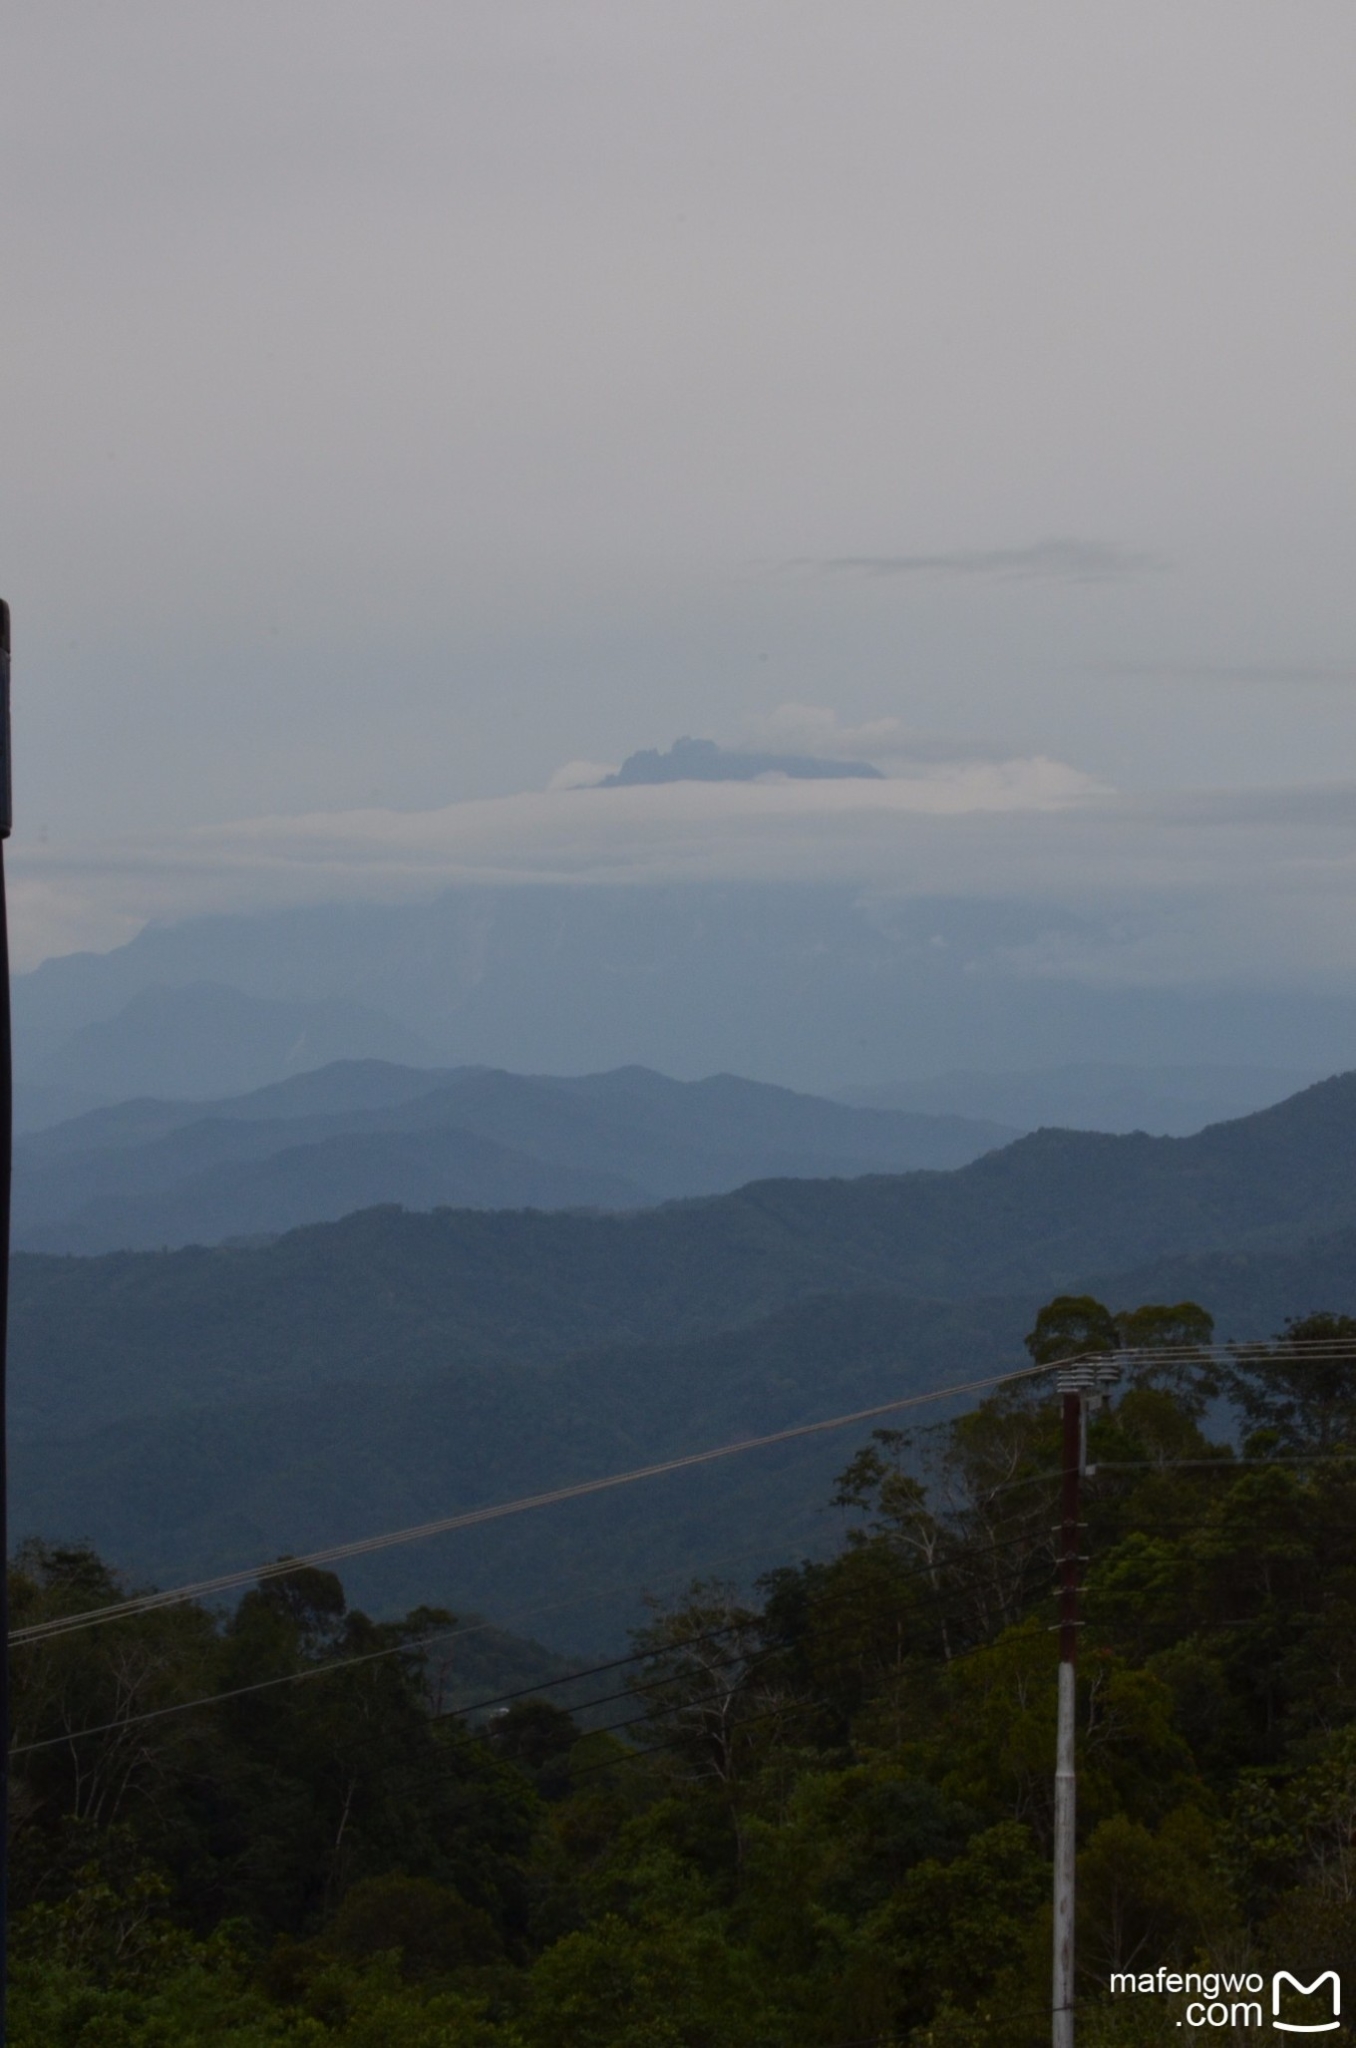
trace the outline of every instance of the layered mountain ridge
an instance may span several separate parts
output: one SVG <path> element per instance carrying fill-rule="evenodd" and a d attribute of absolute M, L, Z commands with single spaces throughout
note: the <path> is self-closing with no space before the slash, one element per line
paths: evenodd
<path fill-rule="evenodd" d="M 271 1234 L 384 1202 L 410 1207 L 635 1209 L 680 1196 L 722 1192 L 759 1177 L 823 1177 L 960 1165 L 1015 1135 L 1010 1128 L 956 1117 L 853 1107 L 726 1075 L 686 1084 L 638 1067 L 573 1078 L 514 1075 L 478 1067 L 432 1070 L 376 1061 L 338 1062 L 237 1097 L 205 1104 L 148 1098 L 100 1109 L 19 1141 L 15 1156 L 14 1244 L 23 1249 L 91 1253 Z"/>
<path fill-rule="evenodd" d="M 15 1531 L 91 1537 L 126 1570 L 164 1583 L 422 1520 L 1001 1370 L 1022 1361 L 1021 1339 L 1039 1302 L 1057 1290 L 1091 1288 L 1115 1305 L 1194 1296 L 1215 1313 L 1222 1335 L 1252 1339 L 1313 1308 L 1356 1309 L 1356 1075 L 1341 1075 L 1263 1112 L 1179 1140 L 1042 1130 L 954 1170 L 822 1180 L 775 1179 L 627 1213 L 370 1209 L 254 1244 L 82 1257 L 19 1254 L 14 1261 L 12 1345 Z M 432 1544 L 398 1549 L 354 1572 L 358 1594 L 377 1607 L 427 1599 L 477 1607 L 561 1643 L 614 1642 L 648 1587 L 715 1570 L 741 1577 L 828 1540 L 831 1479 L 859 1440 L 853 1434 L 809 1440 Z M 328 1080 L 309 1078 L 313 1110 L 323 1116 Z"/>

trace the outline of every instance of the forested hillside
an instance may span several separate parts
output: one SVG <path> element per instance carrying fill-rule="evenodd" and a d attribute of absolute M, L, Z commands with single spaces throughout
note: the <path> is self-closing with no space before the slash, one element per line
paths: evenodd
<path fill-rule="evenodd" d="M 308 1549 L 856 1407 L 1003 1365 L 1042 1295 L 1089 1284 L 1112 1299 L 1208 1299 L 1226 1336 L 1249 1337 L 1324 1303 L 1346 1310 L 1356 1299 L 1356 1230 L 1335 1228 L 1356 1209 L 1356 1079 L 1344 1076 L 1259 1115 L 1179 1141 L 1040 1133 L 955 1173 L 752 1185 L 732 1195 L 624 1215 L 369 1211 L 260 1245 L 83 1259 L 17 1256 L 12 1308 L 13 1523 L 17 1533 L 95 1542 L 121 1570 L 171 1580 Z M 821 1500 L 838 1453 L 819 1442 L 667 1485 L 659 1514 L 621 1497 L 576 1504 L 534 1534 L 490 1534 L 472 1553 L 450 1538 L 417 1563 L 403 1552 L 363 1567 L 355 1593 L 381 1613 L 433 1596 L 508 1619 L 570 1597 L 576 1605 L 542 1624 L 548 1642 L 601 1644 L 618 1627 L 615 1557 L 630 1560 L 629 1599 L 685 1570 L 761 1569 L 790 1547 L 818 1551 L 829 1538 Z"/>
<path fill-rule="evenodd" d="M 1157 1256 L 1294 1243 L 1356 1222 L 1356 1189 L 1347 1166 L 1356 1137 L 1356 1074 L 1318 1084 L 1270 1110 L 1178 1140 L 1043 1130 L 952 1172 L 755 1183 L 725 1197 L 677 1203 L 623 1217 L 505 1213 L 351 1217 L 337 1230 L 302 1230 L 276 1246 L 233 1249 L 210 1261 L 195 1252 L 174 1261 L 100 1261 L 85 1268 L 18 1262 L 20 1296 L 99 1303 L 92 1319 L 132 1297 L 161 1322 L 185 1315 L 210 1332 L 225 1301 L 274 1330 L 314 1320 L 307 1292 L 322 1269 L 341 1292 L 330 1321 L 348 1346 L 361 1345 L 384 1319 L 384 1284 L 399 1279 L 399 1301 L 454 1310 L 459 1331 L 516 1329 L 519 1314 L 571 1341 L 603 1335 L 649 1335 L 728 1322 L 818 1290 L 881 1286 L 917 1294 L 955 1295 L 1064 1285 L 1081 1272 L 1119 1270 Z"/>
<path fill-rule="evenodd" d="M 365 2048 L 1036 2048 L 1047 2039 L 1055 1671 L 1050 1599 L 1060 1455 L 1056 1403 L 1028 1382 L 921 1436 L 882 1432 L 849 1455 L 834 1488 L 839 1541 L 819 1562 L 787 1556 L 748 1597 L 711 1580 L 654 1609 L 625 1660 L 522 1698 L 486 1695 L 469 1720 L 446 1709 L 463 1650 L 454 1617 L 426 1608 L 380 1627 L 347 1607 L 337 1579 L 305 1569 L 262 1583 L 228 1620 L 189 1605 L 35 1642 L 16 1654 L 15 2048 L 194 2043 L 207 2048 L 306 2042 Z M 1079 1707 L 1079 2041 L 1088 2048 L 1181 2041 L 1183 2000 L 1111 1993 L 1115 1971 L 1356 1972 L 1350 1818 L 1356 1727 L 1350 1627 L 1356 1591 L 1356 1363 L 1307 1364 L 1286 1340 L 1223 1375 L 1237 1435 L 1225 1443 L 1204 1419 L 1222 1384 L 1191 1369 L 1131 1376 L 1092 1423 Z M 12 1585 L 20 1627 L 100 1607 L 120 1590 L 92 1553 L 35 1544 L 20 1557 Z M 1327 1320 L 1289 1333 L 1356 1339 L 1356 1323 Z"/>

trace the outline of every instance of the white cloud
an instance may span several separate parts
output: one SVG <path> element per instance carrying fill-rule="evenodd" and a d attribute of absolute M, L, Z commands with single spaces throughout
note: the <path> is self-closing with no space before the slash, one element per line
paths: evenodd
<path fill-rule="evenodd" d="M 841 725 L 833 709 L 789 702 L 769 714 L 746 717 L 741 730 L 741 744 L 752 750 L 800 754 L 814 758 L 868 761 L 892 774 L 909 774 L 925 763 L 946 767 L 979 761 L 1000 762 L 1009 757 L 1000 747 L 914 731 L 899 717 L 890 716 L 856 725 Z"/>
<path fill-rule="evenodd" d="M 460 885 L 665 885 L 686 882 L 846 884 L 881 898 L 952 898 L 1067 907 L 1076 918 L 1041 926 L 1044 936 L 1003 956 L 1012 974 L 1117 985 L 1339 981 L 1356 970 L 1356 783 L 1130 798 L 1061 762 L 1037 757 L 939 764 L 883 779 L 564 788 L 405 813 L 376 809 L 254 819 L 97 846 L 14 843 L 10 907 L 17 967 L 75 948 L 119 945 L 148 920 L 326 902 L 414 900 Z"/>
<path fill-rule="evenodd" d="M 744 721 L 742 740 L 752 750 L 799 754 L 813 758 L 873 760 L 897 757 L 905 752 L 903 723 L 898 717 L 888 717 L 856 726 L 841 726 L 834 710 L 788 702 L 767 715 L 750 717 Z"/>
<path fill-rule="evenodd" d="M 410 896 L 463 882 L 662 882 L 689 879 L 878 880 L 898 872 L 910 833 L 925 822 L 1060 811 L 1105 797 L 1102 787 L 1075 768 L 1042 757 L 998 763 L 956 762 L 892 779 L 673 784 L 604 789 L 558 784 L 546 792 L 468 801 L 429 811 L 366 810 L 253 819 L 93 847 L 15 844 L 11 898 L 16 963 L 25 966 L 74 946 L 116 945 L 146 920 L 311 901 Z"/>

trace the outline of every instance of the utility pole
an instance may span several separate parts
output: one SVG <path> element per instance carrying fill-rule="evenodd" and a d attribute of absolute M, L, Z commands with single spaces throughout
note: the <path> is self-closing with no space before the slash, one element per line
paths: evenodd
<path fill-rule="evenodd" d="M 9 1753 L 10 1729 L 7 1477 L 6 1436 L 6 1364 L 12 1134 L 12 1067 L 8 945 L 3 848 L 12 826 L 10 719 L 10 616 L 8 604 L 0 599 L 0 2048 L 7 2042 L 8 1923 Z"/>
<path fill-rule="evenodd" d="M 1052 2048 L 1075 2048 L 1076 1692 L 1080 1578 L 1081 1481 L 1086 1468 L 1086 1430 L 1088 1410 L 1099 1405 L 1118 1370 L 1105 1357 L 1068 1360 L 1057 1368 L 1056 1383 L 1061 1400 L 1062 1449 L 1061 1514 L 1059 1533 L 1059 1646 L 1053 1859 Z"/>

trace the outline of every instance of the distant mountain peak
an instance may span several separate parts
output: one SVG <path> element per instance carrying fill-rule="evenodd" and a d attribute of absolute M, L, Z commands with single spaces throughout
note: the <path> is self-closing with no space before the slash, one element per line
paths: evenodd
<path fill-rule="evenodd" d="M 655 749 L 638 750 L 626 759 L 618 771 L 605 777 L 597 787 L 613 787 L 691 781 L 752 781 L 766 775 L 778 775 L 793 779 L 883 779 L 880 770 L 865 762 L 835 760 L 795 755 L 777 755 L 726 749 L 709 739 L 681 737 L 665 753 Z"/>

